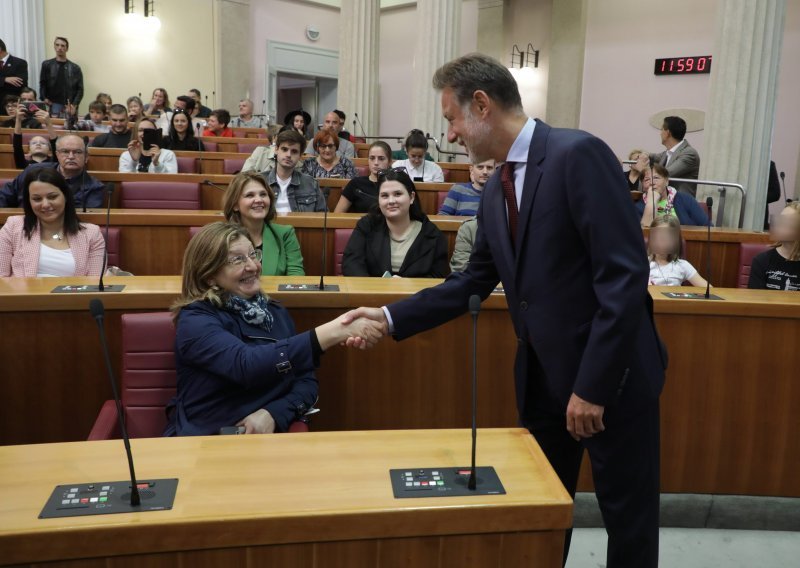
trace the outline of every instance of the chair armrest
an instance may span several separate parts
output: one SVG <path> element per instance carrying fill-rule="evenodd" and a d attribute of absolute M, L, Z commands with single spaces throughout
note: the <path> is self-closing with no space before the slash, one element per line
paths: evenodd
<path fill-rule="evenodd" d="M 288 429 L 288 433 L 296 433 L 307 432 L 309 431 L 309 427 L 307 422 L 300 421 L 296 421 L 291 423 Z"/>
<path fill-rule="evenodd" d="M 97 440 L 105 440 L 118 438 L 119 434 L 117 412 L 115 400 L 107 400 L 101 408 L 98 416 L 87 439 L 90 441 Z"/>

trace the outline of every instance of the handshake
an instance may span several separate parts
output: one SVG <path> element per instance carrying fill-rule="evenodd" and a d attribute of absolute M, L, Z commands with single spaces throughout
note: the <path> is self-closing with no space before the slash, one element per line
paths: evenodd
<path fill-rule="evenodd" d="M 350 311 L 327 323 L 316 328 L 317 337 L 321 347 L 325 350 L 337 344 L 360 349 L 365 349 L 373 346 L 389 333 L 388 322 L 382 308 L 370 308 L 362 307 Z"/>

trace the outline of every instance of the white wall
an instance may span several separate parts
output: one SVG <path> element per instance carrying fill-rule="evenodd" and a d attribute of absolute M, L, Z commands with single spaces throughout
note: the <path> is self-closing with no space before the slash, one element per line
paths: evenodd
<path fill-rule="evenodd" d="M 800 100 L 800 68 L 798 68 L 798 54 L 800 54 L 800 1 L 790 0 L 787 4 L 786 19 L 778 83 L 776 110 L 776 118 L 773 134 L 772 157 L 779 171 L 783 170 L 786 174 L 786 189 L 790 197 L 800 198 L 800 112 L 797 107 Z M 771 206 L 772 212 L 778 212 L 783 204 L 782 200 Z"/>
<path fill-rule="evenodd" d="M 652 151 L 662 150 L 658 131 L 649 125 L 649 118 L 658 111 L 669 108 L 689 108 L 706 109 L 710 75 L 678 76 L 654 76 L 654 60 L 660 57 L 712 55 L 717 0 L 670 0 L 668 9 L 654 11 L 654 3 L 635 0 L 604 0 L 603 2 L 589 1 L 580 127 L 604 139 L 619 157 L 625 157 L 632 148 L 642 148 Z M 692 132 L 686 138 L 703 154 L 704 132 Z"/>

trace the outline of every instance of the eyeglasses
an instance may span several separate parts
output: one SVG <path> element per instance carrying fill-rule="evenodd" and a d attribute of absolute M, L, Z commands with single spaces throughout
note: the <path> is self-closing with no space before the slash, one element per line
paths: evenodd
<path fill-rule="evenodd" d="M 407 175 L 407 169 L 404 167 L 396 167 L 380 170 L 377 174 L 378 177 L 388 178 L 394 178 L 393 174 L 403 173 Z"/>
<path fill-rule="evenodd" d="M 81 149 L 76 150 L 64 149 L 58 149 L 56 152 L 57 154 L 65 156 L 73 155 L 76 156 L 81 156 L 85 154 L 85 150 Z"/>
<path fill-rule="evenodd" d="M 336 148 L 336 145 L 334 144 L 319 144 L 317 148 L 321 150 L 326 149 L 332 149 Z"/>
<path fill-rule="evenodd" d="M 247 261 L 249 259 L 256 263 L 260 263 L 262 259 L 262 250 L 254 250 L 247 255 L 239 255 L 232 257 L 228 259 L 227 263 L 232 266 L 237 267 L 243 266 Z"/>

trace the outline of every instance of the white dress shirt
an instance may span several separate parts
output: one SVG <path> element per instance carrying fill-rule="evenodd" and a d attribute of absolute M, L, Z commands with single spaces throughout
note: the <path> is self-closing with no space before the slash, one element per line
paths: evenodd
<path fill-rule="evenodd" d="M 679 147 L 684 143 L 685 139 L 679 142 L 671 148 L 667 150 L 666 155 L 665 168 L 670 162 L 672 157 Z"/>

